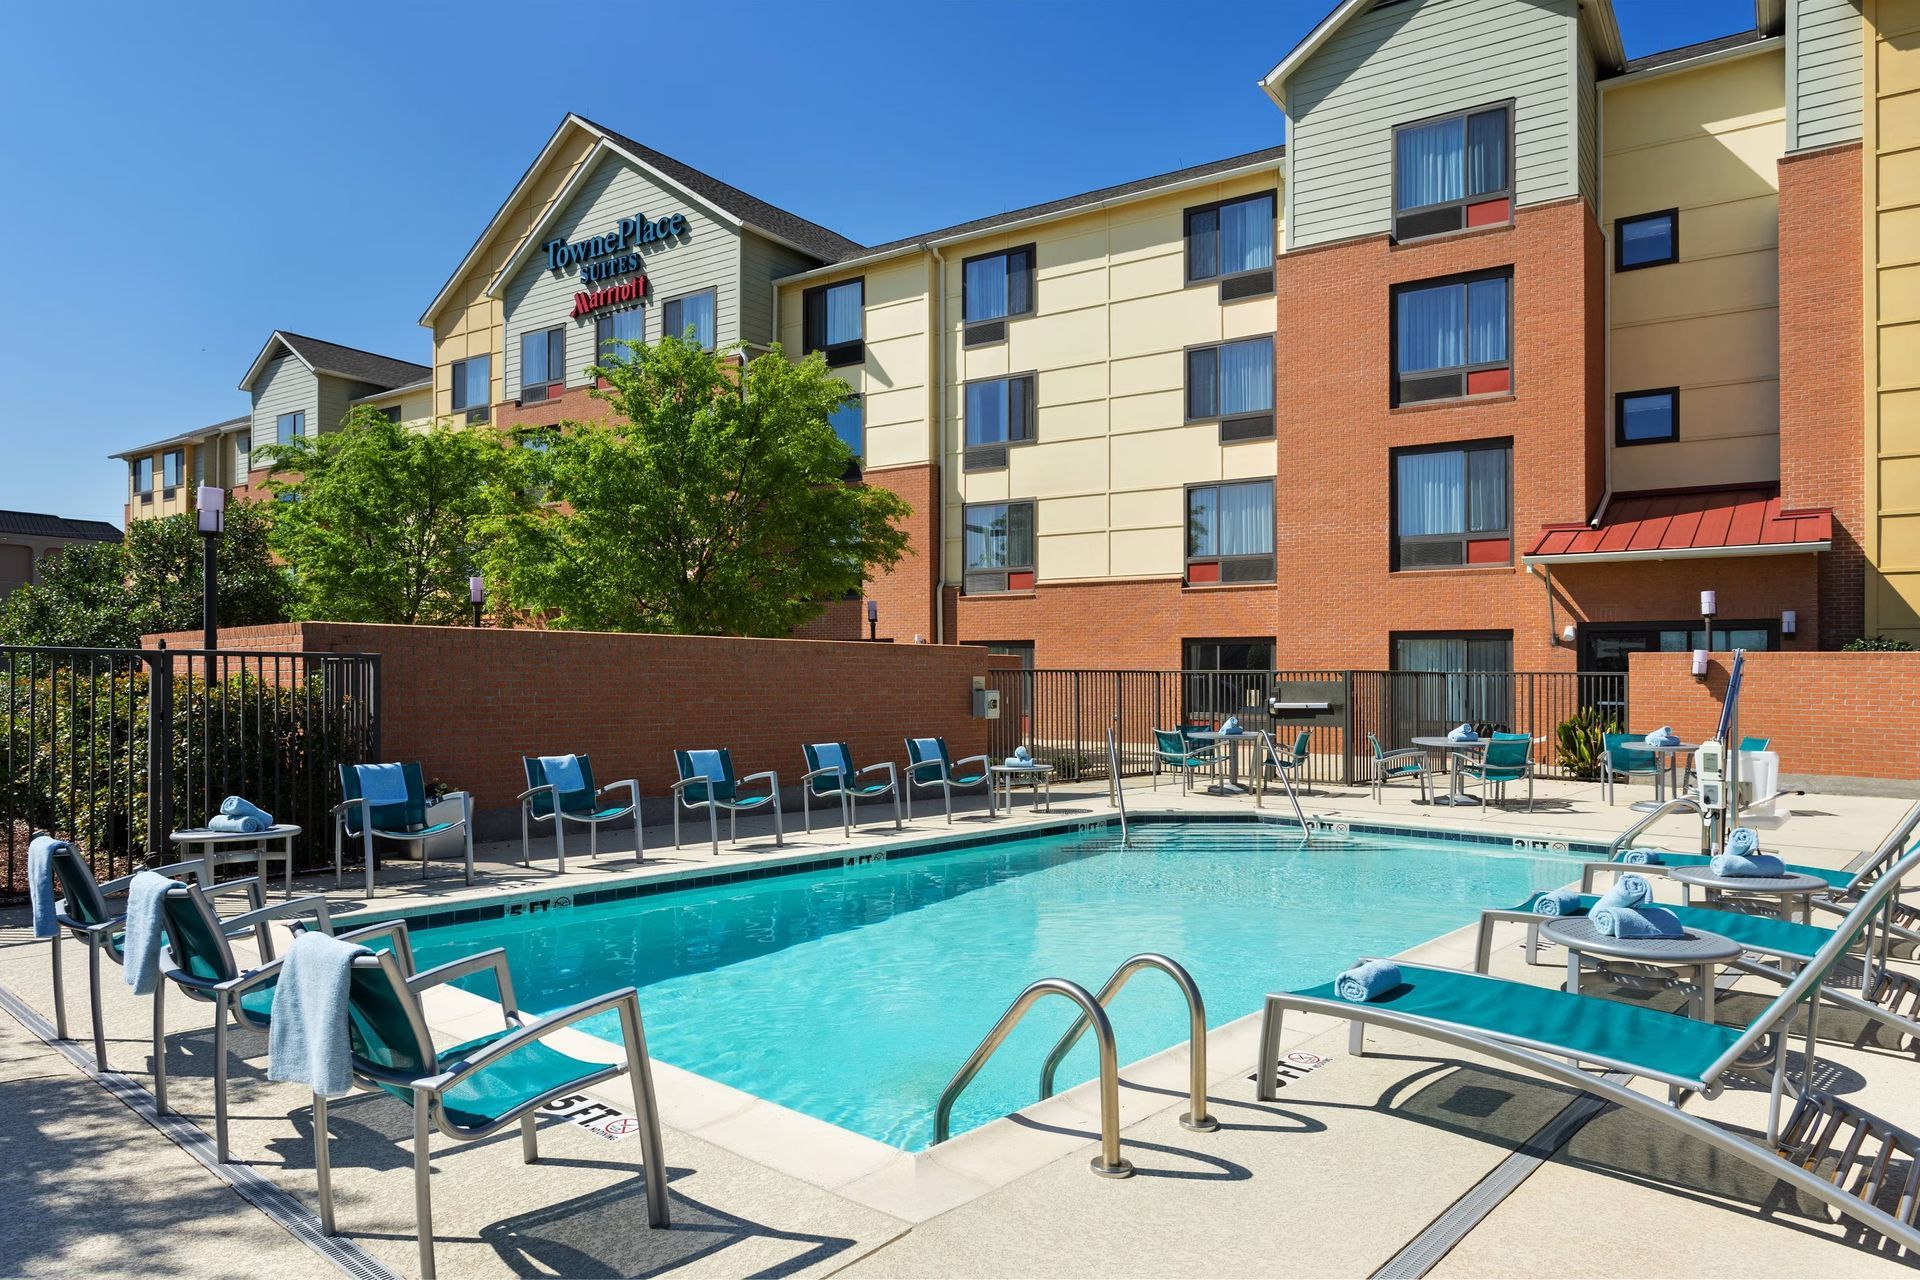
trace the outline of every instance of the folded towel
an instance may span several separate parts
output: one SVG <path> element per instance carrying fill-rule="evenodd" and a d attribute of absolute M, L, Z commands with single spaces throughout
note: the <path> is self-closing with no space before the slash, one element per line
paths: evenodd
<path fill-rule="evenodd" d="M 1730 854 L 1749 857 L 1759 852 L 1759 837 L 1757 831 L 1748 827 L 1740 826 L 1735 828 L 1729 833 L 1724 852 Z"/>
<path fill-rule="evenodd" d="M 1652 902 L 1651 886 L 1645 877 L 1630 872 L 1617 877 L 1615 881 L 1600 898 L 1595 907 L 1596 911 L 1602 907 L 1638 907 Z"/>
<path fill-rule="evenodd" d="M 1669 747 L 1679 745 L 1680 740 L 1670 726 L 1663 726 L 1645 735 L 1644 741 L 1648 746 Z"/>
<path fill-rule="evenodd" d="M 1463 743 L 1479 741 L 1479 736 L 1470 724 L 1463 723 L 1452 730 L 1446 736 L 1450 741 Z"/>
<path fill-rule="evenodd" d="M 1020 761 L 1025 762 L 1031 761 L 1031 756 L 1029 748 L 1025 745 L 1019 745 L 1014 754 Z"/>
<path fill-rule="evenodd" d="M 1006 766 L 1017 768 L 1022 767 L 1027 763 L 1019 755 L 1015 754 L 1005 758 L 1003 762 Z"/>
<path fill-rule="evenodd" d="M 373 764 L 355 766 L 362 797 L 371 805 L 403 804 L 408 800 L 405 770 L 401 764 Z"/>
<path fill-rule="evenodd" d="M 28 875 L 34 938 L 52 938 L 57 931 L 56 914 L 56 890 L 53 876 L 52 861 L 55 851 L 63 848 L 70 849 L 70 845 L 45 834 L 38 834 L 31 840 L 28 852 Z"/>
<path fill-rule="evenodd" d="M 539 757 L 546 782 L 562 793 L 580 792 L 587 788 L 577 754 L 564 755 Z"/>
<path fill-rule="evenodd" d="M 1341 973 L 1335 980 L 1336 992 L 1341 999 L 1353 1002 L 1368 1002 L 1401 984 L 1401 975 L 1398 966 L 1387 960 L 1373 960 L 1358 964 Z"/>
<path fill-rule="evenodd" d="M 1637 908 L 1621 906 L 1595 907 L 1588 915 L 1596 931 L 1617 938 L 1677 938 L 1685 936 L 1679 919 L 1671 910 L 1649 904 Z"/>
<path fill-rule="evenodd" d="M 296 937 L 286 956 L 274 993 L 269 1034 L 268 1080 L 305 1084 L 316 1094 L 329 1098 L 344 1096 L 352 1089 L 348 1007 L 352 960 L 372 953 L 370 949 L 310 930 Z"/>
<path fill-rule="evenodd" d="M 1750 855 L 1723 853 L 1711 858 L 1710 869 L 1715 876 L 1730 878 L 1777 877 L 1785 874 L 1785 864 L 1781 859 L 1771 854 L 1757 853 Z"/>
<path fill-rule="evenodd" d="M 1561 917 L 1579 914 L 1581 910 L 1582 896 L 1579 892 L 1568 888 L 1554 891 L 1540 893 L 1535 898 L 1532 910 L 1542 916 Z"/>
<path fill-rule="evenodd" d="M 222 833 L 255 834 L 265 831 L 268 824 L 262 823 L 260 819 L 251 815 L 228 815 L 223 813 L 212 816 L 206 824 L 208 830 Z"/>
<path fill-rule="evenodd" d="M 1616 857 L 1615 862 L 1626 865 L 1665 866 L 1664 852 L 1658 849 L 1644 848 L 1633 848 L 1625 851 Z"/>
<path fill-rule="evenodd" d="M 240 796 L 228 796 L 222 802 L 219 809 L 220 814 L 229 817 L 250 817 L 258 820 L 261 825 L 259 829 L 264 829 L 274 825 L 274 819 L 272 815 Z"/>
<path fill-rule="evenodd" d="M 1219 732 L 1223 734 L 1236 734 L 1241 732 L 1241 724 L 1236 716 L 1229 716 L 1220 727 Z"/>
<path fill-rule="evenodd" d="M 139 995 L 151 995 L 157 983 L 159 970 L 159 953 L 163 941 L 164 919 L 162 903 L 169 890 L 180 886 L 178 882 L 144 869 L 135 875 L 129 887 L 124 943 L 123 968 L 124 981 Z"/>

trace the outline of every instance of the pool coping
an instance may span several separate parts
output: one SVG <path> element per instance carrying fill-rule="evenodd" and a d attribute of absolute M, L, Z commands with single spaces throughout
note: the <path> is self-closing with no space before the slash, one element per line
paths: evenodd
<path fill-rule="evenodd" d="M 1098 1082 L 1092 1079 L 919 1151 L 907 1151 L 654 1057 L 653 1084 L 663 1126 L 915 1225 L 985 1195 L 1099 1139 Z M 583 891 L 524 890 L 478 907 L 422 906 L 356 914 L 354 923 L 406 919 L 410 930 L 435 928 L 945 852 L 1065 832 L 1109 830 L 1121 824 L 1118 813 L 1096 817 L 1043 814 L 988 830 L 894 837 L 854 853 L 803 853 L 759 858 L 749 865 L 718 871 L 695 867 L 632 879 L 632 868 L 588 880 Z M 1488 833 L 1344 819 L 1336 811 L 1307 818 L 1307 828 L 1332 836 L 1381 835 L 1589 858 L 1606 856 L 1605 844 L 1544 833 Z M 1181 1042 L 1122 1065 L 1119 1126 L 1125 1128 L 1182 1102 L 1188 1090 L 1189 1044 Z M 495 1030 L 503 1023 L 498 1000 L 446 986 L 423 993 L 432 1032 L 464 1039 Z M 1255 1069 L 1260 1015 L 1256 1010 L 1210 1030 L 1206 1038 L 1209 1088 Z M 1130 824 L 1235 823 L 1299 829 L 1292 816 L 1267 813 L 1206 813 L 1151 809 L 1129 815 Z M 550 1038 L 554 1048 L 589 1061 L 623 1061 L 621 1048 L 575 1028 L 562 1028 Z M 1284 1053 L 1338 1025 L 1322 1014 L 1288 1018 L 1279 1048 Z M 1478 927 L 1471 923 L 1403 949 L 1396 957 L 1465 948 L 1459 939 Z M 633 1106 L 632 1088 L 618 1078 L 585 1091 L 624 1112 Z"/>

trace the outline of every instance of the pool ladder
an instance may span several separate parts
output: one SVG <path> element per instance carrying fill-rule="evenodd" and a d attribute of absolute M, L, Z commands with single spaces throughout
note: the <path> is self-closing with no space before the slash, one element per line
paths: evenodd
<path fill-rule="evenodd" d="M 958 1098 L 1034 1004 L 1050 994 L 1066 998 L 1080 1007 L 1081 1015 L 1050 1051 L 1041 1070 L 1039 1098 L 1053 1096 L 1055 1075 L 1061 1062 L 1089 1029 L 1093 1030 L 1098 1054 L 1101 1152 L 1089 1163 L 1095 1175 L 1110 1178 L 1130 1177 L 1135 1168 L 1120 1154 L 1117 1048 L 1106 1006 L 1136 973 L 1151 968 L 1167 973 L 1185 997 L 1190 1017 L 1189 1111 L 1179 1119 L 1182 1126 L 1194 1132 L 1212 1132 L 1220 1126 L 1206 1111 L 1206 1025 L 1203 999 L 1189 972 L 1174 960 L 1156 953 L 1139 953 L 1125 962 L 1109 977 L 1097 996 L 1076 982 L 1060 978 L 1045 978 L 1031 984 L 1018 996 L 942 1091 L 935 1112 L 935 1144 L 949 1140 L 952 1109 Z"/>
<path fill-rule="evenodd" d="M 1130 834 L 1120 775 L 1116 736 L 1113 728 L 1109 727 L 1106 732 L 1106 740 L 1111 801 L 1119 811 L 1123 847 L 1130 847 Z"/>

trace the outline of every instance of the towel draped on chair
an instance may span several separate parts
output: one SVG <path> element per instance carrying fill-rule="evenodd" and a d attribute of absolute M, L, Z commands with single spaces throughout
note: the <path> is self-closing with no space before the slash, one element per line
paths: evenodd
<path fill-rule="evenodd" d="M 327 1098 L 342 1097 L 352 1090 L 352 1071 L 348 1008 L 353 959 L 373 954 L 368 948 L 313 931 L 300 933 L 288 951 L 276 986 L 269 1035 L 268 1080 L 308 1085 L 314 1093 Z"/>
<path fill-rule="evenodd" d="M 574 754 L 538 757 L 546 782 L 562 794 L 578 792 L 586 788 L 578 756 Z"/>
<path fill-rule="evenodd" d="M 407 803 L 408 797 L 407 783 L 404 765 L 395 763 L 355 765 L 355 769 L 363 799 L 372 807 Z"/>
<path fill-rule="evenodd" d="M 153 994 L 159 975 L 159 953 L 163 941 L 164 919 L 164 899 L 171 888 L 182 887 L 180 883 L 151 871 L 143 871 L 135 875 L 129 886 L 124 945 L 124 981 L 139 995 Z"/>
<path fill-rule="evenodd" d="M 31 839 L 28 852 L 28 876 L 34 938 L 52 938 L 57 931 L 56 910 L 57 892 L 54 883 L 52 863 L 55 850 L 69 845 L 44 833 Z"/>

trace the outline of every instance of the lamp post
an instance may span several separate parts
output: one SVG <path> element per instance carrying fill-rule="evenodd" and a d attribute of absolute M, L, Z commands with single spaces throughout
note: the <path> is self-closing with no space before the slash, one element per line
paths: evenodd
<path fill-rule="evenodd" d="M 217 572 L 216 557 L 217 542 L 224 532 L 225 489 L 215 485 L 200 485 L 197 495 L 197 528 L 203 540 L 203 648 L 208 651 L 205 660 L 206 682 L 211 685 L 215 677 L 213 652 L 218 648 Z"/>
<path fill-rule="evenodd" d="M 472 626 L 477 629 L 482 626 L 482 617 L 486 596 L 483 577 L 477 573 L 469 577 L 469 591 L 471 608 Z"/>
<path fill-rule="evenodd" d="M 869 630 L 869 641 L 877 641 L 877 621 L 879 609 L 877 600 L 869 599 L 866 602 L 866 613 Z"/>
<path fill-rule="evenodd" d="M 1703 646 L 1711 651 L 1713 622 L 1717 612 L 1717 594 L 1715 590 L 1707 589 L 1700 592 L 1700 607 L 1703 620 Z"/>

